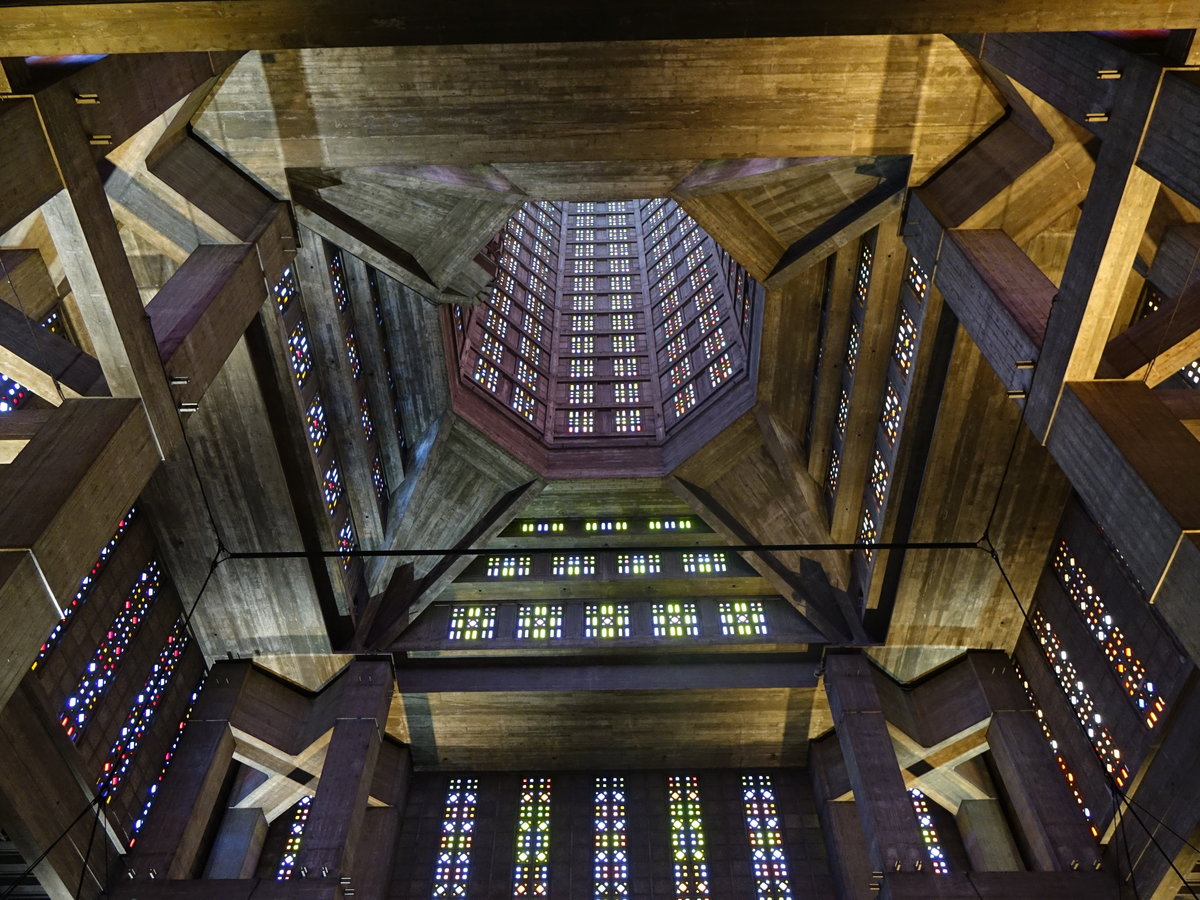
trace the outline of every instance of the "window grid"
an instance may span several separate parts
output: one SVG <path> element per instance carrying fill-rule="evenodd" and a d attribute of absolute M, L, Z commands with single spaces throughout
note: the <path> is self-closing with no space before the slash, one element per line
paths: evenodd
<path fill-rule="evenodd" d="M 732 362 L 727 352 L 714 360 L 707 370 L 709 375 L 710 386 L 714 388 L 728 379 L 732 373 Z"/>
<path fill-rule="evenodd" d="M 349 297 L 345 284 L 341 254 L 341 250 L 334 250 L 329 256 L 328 266 L 332 291 L 335 297 L 338 312 L 344 312 L 349 304 Z"/>
<path fill-rule="evenodd" d="M 532 558 L 528 556 L 493 556 L 488 558 L 487 567 L 487 577 L 496 578 L 520 578 L 530 576 L 532 568 Z"/>
<path fill-rule="evenodd" d="M 1034 632 L 1048 662 L 1077 717 L 1081 723 L 1099 759 L 1119 787 L 1124 787 L 1129 775 L 1128 769 L 1122 761 L 1122 754 L 1096 708 L 1095 703 L 1052 625 L 1041 610 L 1034 610 L 1032 616 Z"/>
<path fill-rule="evenodd" d="M 631 554 L 618 554 L 616 563 L 617 573 L 623 575 L 646 575 L 659 574 L 661 570 L 661 555 L 656 553 L 635 553 Z"/>
<path fill-rule="evenodd" d="M 279 280 L 273 288 L 272 292 L 276 302 L 277 308 L 281 314 L 287 310 L 297 292 L 295 278 L 292 270 L 289 266 L 283 272 Z"/>
<path fill-rule="evenodd" d="M 648 528 L 653 531 L 666 530 L 670 531 L 677 530 L 691 530 L 694 524 L 693 520 L 685 518 L 677 519 L 658 519 L 650 520 L 648 524 Z"/>
<path fill-rule="evenodd" d="M 448 640 L 475 641 L 492 639 L 495 631 L 497 609 L 496 605 L 470 605 L 452 607 L 448 635 Z"/>
<path fill-rule="evenodd" d="M 688 574 L 718 574 L 727 572 L 727 560 L 725 552 L 684 552 L 681 556 L 683 571 Z"/>
<path fill-rule="evenodd" d="M 591 639 L 603 639 L 626 638 L 631 636 L 631 618 L 629 605 L 616 603 L 588 604 L 585 611 L 584 637 Z"/>
<path fill-rule="evenodd" d="M 903 379 L 907 380 L 911 371 L 914 357 L 917 338 L 916 328 L 912 318 L 906 309 L 901 308 L 897 328 L 897 333 L 893 353 L 897 368 Z"/>
<path fill-rule="evenodd" d="M 563 620 L 563 606 L 555 604 L 533 604 L 520 606 L 518 610 L 516 636 L 517 640 L 554 640 L 562 638 Z"/>
<path fill-rule="evenodd" d="M 639 433 L 643 431 L 643 418 L 641 409 L 616 409 L 614 413 L 614 429 L 617 434 L 630 433 Z"/>
<path fill-rule="evenodd" d="M 318 454 L 328 434 L 328 428 L 322 403 L 319 394 L 314 394 L 313 399 L 306 412 L 307 433 L 314 453 Z"/>
<path fill-rule="evenodd" d="M 381 504 L 385 504 L 389 494 L 389 490 L 386 477 L 380 457 L 376 454 L 372 459 L 371 466 L 372 483 L 378 500 Z"/>
<path fill-rule="evenodd" d="M 105 638 L 92 656 L 74 690 L 65 699 L 60 721 L 70 739 L 76 741 L 90 720 L 90 715 L 114 679 L 117 668 L 137 631 L 156 602 L 160 587 L 161 571 L 157 561 L 151 561 L 139 576 L 123 605 L 105 633 Z"/>
<path fill-rule="evenodd" d="M 567 413 L 567 432 L 570 434 L 589 434 L 595 432 L 595 420 L 594 411 L 590 410 L 569 410 Z"/>
<path fill-rule="evenodd" d="M 564 531 L 565 527 L 564 522 L 557 522 L 539 521 L 537 522 L 528 522 L 522 523 L 521 530 L 524 533 L 539 533 L 560 532 Z"/>
<path fill-rule="evenodd" d="M 910 789 L 910 796 L 921 834 L 932 867 L 935 874 L 944 875 L 948 874 L 949 870 L 945 854 L 940 842 L 926 796 L 918 789 Z"/>
<path fill-rule="evenodd" d="M 1141 660 L 1134 652 L 1120 626 L 1115 623 L 1103 600 L 1090 583 L 1087 574 L 1079 565 L 1065 540 L 1060 540 L 1052 565 L 1061 582 L 1103 653 L 1116 677 L 1138 710 L 1147 728 L 1154 728 L 1165 707 L 1165 701 L 1158 693 Z"/>
<path fill-rule="evenodd" d="M 761 636 L 769 633 L 764 605 L 761 601 L 722 601 L 719 605 L 719 617 L 722 636 L 738 637 Z"/>
<path fill-rule="evenodd" d="M 371 414 L 368 399 L 364 396 L 360 398 L 360 421 L 366 441 L 374 440 L 375 428 Z"/>
<path fill-rule="evenodd" d="M 751 851 L 751 863 L 756 892 L 756 900 L 793 900 L 781 828 L 781 817 L 778 811 L 775 792 L 770 775 L 742 775 L 742 792 L 743 808 Z"/>
<path fill-rule="evenodd" d="M 707 900 L 709 892 L 699 781 L 696 776 L 668 776 L 668 809 L 674 866 L 675 900 Z"/>
<path fill-rule="evenodd" d="M 699 620 L 696 603 L 691 602 L 654 603 L 651 612 L 653 637 L 699 637 Z"/>
<path fill-rule="evenodd" d="M 593 858 L 594 900 L 605 900 L 629 896 L 628 878 L 627 830 L 625 780 L 621 777 L 598 777 L 595 781 L 593 814 L 594 853 Z"/>
<path fill-rule="evenodd" d="M 840 454 L 836 448 L 832 450 L 826 480 L 827 490 L 831 498 L 836 495 L 840 474 Z"/>
<path fill-rule="evenodd" d="M 553 575 L 563 577 L 591 576 L 595 574 L 596 560 L 595 555 L 555 555 L 552 559 L 551 571 Z"/>
<path fill-rule="evenodd" d="M 95 585 L 98 575 L 128 529 L 129 524 L 136 512 L 135 506 L 118 522 L 113 535 L 100 551 L 88 574 L 81 579 L 79 587 L 71 601 L 63 610 L 63 616 L 50 632 L 40 649 L 36 658 L 31 667 L 31 671 L 37 670 L 38 666 L 55 648 L 71 621 L 72 616 L 78 608 L 84 605 Z"/>
<path fill-rule="evenodd" d="M 546 777 L 534 778 L 523 778 L 517 816 L 516 854 L 513 884 L 513 897 L 546 897 L 549 892 L 549 858 L 551 831 L 551 779 Z"/>

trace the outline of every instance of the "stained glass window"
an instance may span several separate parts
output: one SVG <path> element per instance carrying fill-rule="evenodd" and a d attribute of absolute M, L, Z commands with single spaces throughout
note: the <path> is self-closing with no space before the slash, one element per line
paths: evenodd
<path fill-rule="evenodd" d="M 669 377 L 672 387 L 678 387 L 686 382 L 692 373 L 691 360 L 686 356 L 670 369 Z"/>
<path fill-rule="evenodd" d="M 1032 617 L 1032 626 L 1048 662 L 1099 758 L 1118 786 L 1123 787 L 1128 779 L 1129 772 L 1122 760 L 1122 754 L 1097 709 L 1093 699 L 1052 625 L 1041 610 L 1034 610 Z"/>
<path fill-rule="evenodd" d="M 605 639 L 629 637 L 631 633 L 630 608 L 628 604 L 616 603 L 592 603 L 585 608 L 584 637 L 589 638 L 598 638 Z"/>
<path fill-rule="evenodd" d="M 569 375 L 571 378 L 592 377 L 594 374 L 594 359 L 588 358 L 573 358 L 569 360 Z"/>
<path fill-rule="evenodd" d="M 910 289 L 918 301 L 922 301 L 927 293 L 928 287 L 928 278 L 924 270 L 914 257 L 910 257 L 907 275 L 907 282 Z"/>
<path fill-rule="evenodd" d="M 528 421 L 533 421 L 536 410 L 536 402 L 532 395 L 519 388 L 514 388 L 511 403 L 511 408 Z"/>
<path fill-rule="evenodd" d="M 850 326 L 850 332 L 847 346 L 846 365 L 846 375 L 853 377 L 855 369 L 861 341 L 861 333 L 860 328 L 857 322 L 852 320 Z"/>
<path fill-rule="evenodd" d="M 323 407 L 319 394 L 315 394 L 306 412 L 307 431 L 314 454 L 319 452 L 328 434 L 328 430 Z"/>
<path fill-rule="evenodd" d="M 875 449 L 870 478 L 870 488 L 877 507 L 883 509 L 890 481 L 890 474 L 887 464 L 879 450 Z"/>
<path fill-rule="evenodd" d="M 75 688 L 65 699 L 60 721 L 72 741 L 76 741 L 89 721 L 92 712 L 113 681 L 118 666 L 132 639 L 157 600 L 162 572 L 157 561 L 152 561 L 142 572 L 107 631 L 103 641 L 94 653 Z"/>
<path fill-rule="evenodd" d="M 619 357 L 612 360 L 613 374 L 616 377 L 630 377 L 638 374 L 638 361 L 636 357 Z"/>
<path fill-rule="evenodd" d="M 857 302 L 861 307 L 866 301 L 870 282 L 873 257 L 872 248 L 865 235 L 861 242 L 855 286 L 855 297 Z"/>
<path fill-rule="evenodd" d="M 917 334 L 915 324 L 907 311 L 902 308 L 900 312 L 895 345 L 893 353 L 899 371 L 903 378 L 907 379 L 911 371 L 915 351 Z"/>
<path fill-rule="evenodd" d="M 353 330 L 347 328 L 344 340 L 348 360 L 353 378 L 358 379 L 361 374 L 361 365 L 358 352 L 356 338 Z"/>
<path fill-rule="evenodd" d="M 298 857 L 311 806 L 312 796 L 308 795 L 302 798 L 298 803 L 288 831 L 283 854 L 276 872 L 276 881 L 290 881 Z"/>
<path fill-rule="evenodd" d="M 839 438 L 844 438 L 848 422 L 849 410 L 849 393 L 847 387 L 843 386 L 840 393 L 835 422 L 835 432 Z"/>
<path fill-rule="evenodd" d="M 336 250 L 329 254 L 329 268 L 331 288 L 335 298 L 338 311 L 342 312 L 346 309 L 349 302 L 349 297 L 346 289 L 341 254 L 341 250 Z"/>
<path fill-rule="evenodd" d="M 11 412 L 19 408 L 28 395 L 28 389 L 4 375 L 0 374 L 0 414 Z"/>
<path fill-rule="evenodd" d="M 589 520 L 584 523 L 584 529 L 588 532 L 603 532 L 624 531 L 628 530 L 628 522 L 624 520 Z"/>
<path fill-rule="evenodd" d="M 360 420 L 365 439 L 369 441 L 374 438 L 375 430 L 368 399 L 364 396 L 360 398 Z"/>
<path fill-rule="evenodd" d="M 599 777 L 595 779 L 593 832 L 594 836 L 593 874 L 594 882 L 593 900 L 604 900 L 627 897 L 629 893 L 628 881 L 629 877 L 627 847 L 628 840 L 627 832 L 625 779 L 621 777 Z"/>
<path fill-rule="evenodd" d="M 729 378 L 732 373 L 732 361 L 727 353 L 716 358 L 708 369 L 710 385 L 714 388 Z"/>
<path fill-rule="evenodd" d="M 513 883 L 513 897 L 547 897 L 549 890 L 549 856 L 551 832 L 551 778 L 523 778 L 517 816 L 516 855 Z"/>
<path fill-rule="evenodd" d="M 653 603 L 651 611 L 653 637 L 692 637 L 699 636 L 699 618 L 696 604 L 692 602 Z"/>
<path fill-rule="evenodd" d="M 568 384 L 567 399 L 570 404 L 590 404 L 595 402 L 595 387 L 593 383 L 582 383 Z"/>
<path fill-rule="evenodd" d="M 560 532 L 564 531 L 565 527 L 564 523 L 559 521 L 539 521 L 537 522 L 528 522 L 522 523 L 521 530 L 524 533 L 537 533 Z"/>
<path fill-rule="evenodd" d="M 68 605 L 64 607 L 62 619 L 54 626 L 41 647 L 35 660 L 31 666 L 31 671 L 37 669 L 39 665 L 57 645 L 77 609 L 85 604 L 96 582 L 98 575 L 126 532 L 136 512 L 136 508 L 131 508 L 128 512 L 118 523 L 112 538 L 101 549 L 95 562 L 88 573 L 81 579 L 79 588 Z"/>
<path fill-rule="evenodd" d="M 495 578 L 517 578 L 530 576 L 531 570 L 531 556 L 490 556 L 487 563 L 487 576 Z"/>
<path fill-rule="evenodd" d="M 371 464 L 372 483 L 376 493 L 377 498 L 380 503 L 386 503 L 389 492 L 387 481 L 383 466 L 379 456 L 375 455 L 372 459 Z"/>
<path fill-rule="evenodd" d="M 752 876 L 755 882 L 756 900 L 790 900 L 793 896 L 790 886 L 788 868 L 782 837 L 781 822 L 772 781 L 769 775 L 742 775 L 742 792 L 743 808 L 751 851 Z"/>
<path fill-rule="evenodd" d="M 1154 728 L 1165 707 L 1165 700 L 1159 695 L 1140 658 L 1135 654 L 1124 633 L 1070 550 L 1066 540 L 1060 540 L 1052 564 L 1065 590 L 1084 619 L 1090 632 L 1099 645 L 1121 685 L 1134 703 L 1148 728 Z"/>
<path fill-rule="evenodd" d="M 685 518 L 680 518 L 676 519 L 653 519 L 648 522 L 648 528 L 653 531 L 666 530 L 670 531 L 679 530 L 691 530 L 693 527 L 693 520 Z"/>
<path fill-rule="evenodd" d="M 290 358 L 297 384 L 299 388 L 303 389 L 312 370 L 312 361 L 308 338 L 303 320 L 298 320 L 291 333 L 288 340 Z"/>
<path fill-rule="evenodd" d="M 286 311 L 296 293 L 296 283 L 292 270 L 289 266 L 283 272 L 280 279 L 273 288 L 273 292 L 279 312 L 282 313 Z"/>
<path fill-rule="evenodd" d="M 444 808 L 438 854 L 433 877 L 434 887 L 432 897 L 466 897 L 478 794 L 478 779 L 461 778 L 451 778 Z"/>
<path fill-rule="evenodd" d="M 477 360 L 473 376 L 475 381 L 488 390 L 494 392 L 497 390 L 499 381 L 499 371 L 494 366 L 481 356 Z"/>
<path fill-rule="evenodd" d="M 585 555 L 574 554 L 570 555 L 555 555 L 552 559 L 551 573 L 556 576 L 579 576 L 595 574 L 596 557 L 592 555 Z"/>
<path fill-rule="evenodd" d="M 157 711 L 160 702 L 170 684 L 179 661 L 188 646 L 189 639 L 184 626 L 184 619 L 180 617 L 168 637 L 140 693 L 134 698 L 134 702 L 103 765 L 102 773 L 97 783 L 98 793 L 105 797 L 105 802 L 110 803 L 134 760 Z"/>
<path fill-rule="evenodd" d="M 688 574 L 719 574 L 727 571 L 727 561 L 725 552 L 683 552 L 681 559 L 684 572 Z"/>
<path fill-rule="evenodd" d="M 705 357 L 711 357 L 716 355 L 725 349 L 728 345 L 727 341 L 722 328 L 718 327 L 703 340 L 703 348 Z"/>
<path fill-rule="evenodd" d="M 949 873 L 946 857 L 939 839 L 927 799 L 921 791 L 915 788 L 910 790 L 910 795 L 921 833 L 931 865 L 935 874 L 944 875 Z"/>
<path fill-rule="evenodd" d="M 889 446 L 893 446 L 898 433 L 902 407 L 899 395 L 893 386 L 889 384 L 886 389 L 881 417 L 881 422 Z"/>
<path fill-rule="evenodd" d="M 497 608 L 493 605 L 454 606 L 451 611 L 448 639 L 468 641 L 489 640 L 493 638 L 495 629 Z"/>
<path fill-rule="evenodd" d="M 178 724 L 173 741 L 165 754 L 158 774 L 147 790 L 147 796 L 140 815 L 133 822 L 130 829 L 131 833 L 128 843 L 131 849 L 136 843 L 138 834 L 143 827 L 158 795 L 158 791 L 173 760 L 192 712 L 202 690 L 204 681 L 202 679 L 191 695 L 187 706 Z"/>
<path fill-rule="evenodd" d="M 617 573 L 624 575 L 639 575 L 658 574 L 661 570 L 661 556 L 656 553 L 634 553 L 630 554 L 618 554 L 617 559 Z"/>
<path fill-rule="evenodd" d="M 870 509 L 864 510 L 858 536 L 858 543 L 863 544 L 874 543 L 878 535 L 874 516 Z M 872 562 L 875 552 L 874 548 L 862 548 L 865 560 L 868 565 Z"/>
<path fill-rule="evenodd" d="M 840 474 L 840 454 L 835 448 L 831 453 L 829 465 L 827 473 L 826 484 L 828 493 L 832 496 L 836 495 Z"/>
<path fill-rule="evenodd" d="M 572 336 L 570 339 L 570 351 L 573 353 L 595 353 L 595 340 L 594 336 L 586 335 L 588 336 Z"/>
<path fill-rule="evenodd" d="M 702 819 L 699 781 L 696 776 L 668 776 L 668 810 L 671 838 L 676 900 L 708 900 L 709 890 L 705 843 Z"/>
<path fill-rule="evenodd" d="M 676 393 L 672 399 L 673 406 L 676 417 L 680 418 L 696 405 L 696 394 L 694 384 L 688 383 L 683 389 Z"/>
<path fill-rule="evenodd" d="M 353 553 L 357 548 L 357 540 L 351 520 L 347 519 L 338 532 L 337 541 L 340 559 L 343 569 L 348 569 Z"/>
<path fill-rule="evenodd" d="M 640 433 L 643 429 L 642 411 L 638 409 L 619 409 L 614 412 L 614 430 L 618 433 Z"/>
<path fill-rule="evenodd" d="M 569 410 L 567 413 L 567 432 L 570 434 L 588 434 L 594 432 L 595 428 L 594 412 L 591 410 Z"/>
<path fill-rule="evenodd" d="M 613 384 L 613 399 L 614 403 L 623 404 L 634 404 L 640 402 L 640 387 L 638 382 L 618 382 Z"/>
<path fill-rule="evenodd" d="M 610 337 L 612 352 L 615 354 L 631 354 L 636 353 L 637 347 L 637 340 L 635 336 L 631 335 L 614 335 Z"/>
<path fill-rule="evenodd" d="M 611 317 L 613 330 L 626 331 L 634 330 L 635 326 L 635 313 L 614 313 Z"/>
<path fill-rule="evenodd" d="M 563 606 L 556 604 L 531 604 L 520 606 L 518 610 L 516 637 L 520 640 L 541 640 L 558 639 L 562 637 L 563 615 Z"/>
<path fill-rule="evenodd" d="M 337 462 L 333 460 L 323 476 L 323 493 L 329 515 L 334 514 L 343 491 L 340 473 Z"/>
<path fill-rule="evenodd" d="M 761 601 L 737 601 L 721 601 L 718 608 L 722 636 L 743 637 L 768 634 L 768 628 L 764 606 Z"/>

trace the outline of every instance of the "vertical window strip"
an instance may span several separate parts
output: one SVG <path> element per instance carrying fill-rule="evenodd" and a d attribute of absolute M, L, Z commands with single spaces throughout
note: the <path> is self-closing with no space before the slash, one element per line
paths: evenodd
<path fill-rule="evenodd" d="M 431 897 L 466 897 L 470 870 L 470 862 L 478 797 L 478 779 L 461 777 L 451 779 L 444 808 L 438 854 L 433 877 L 434 889 Z"/>
<path fill-rule="evenodd" d="M 179 661 L 188 647 L 189 637 L 185 631 L 184 619 L 180 615 L 159 654 L 140 693 L 135 697 L 134 702 L 103 765 L 102 773 L 97 782 L 98 792 L 109 804 L 121 785 L 153 721 L 163 696 L 169 688 Z"/>
<path fill-rule="evenodd" d="M 921 834 L 932 867 L 935 874 L 943 875 L 950 874 L 945 854 L 939 839 L 927 799 L 921 791 L 915 788 L 910 790 L 910 796 Z"/>
<path fill-rule="evenodd" d="M 516 855 L 513 883 L 513 897 L 547 897 L 549 892 L 549 856 L 551 832 L 551 778 L 523 778 L 517 820 Z"/>
<path fill-rule="evenodd" d="M 291 879 L 299 853 L 311 806 L 312 796 L 308 794 L 298 802 L 289 830 L 282 857 L 275 876 L 275 881 L 287 881 Z"/>
<path fill-rule="evenodd" d="M 1134 652 L 1121 628 L 1114 620 L 1102 598 L 1089 581 L 1087 574 L 1079 565 L 1065 540 L 1060 540 L 1052 565 L 1061 582 L 1103 653 L 1116 677 L 1142 717 L 1147 728 L 1154 728 L 1165 708 L 1165 702 L 1148 676 L 1146 667 Z"/>
<path fill-rule="evenodd" d="M 1099 759 L 1119 787 L 1124 787 L 1129 777 L 1128 769 L 1122 760 L 1122 754 L 1108 729 L 1103 723 L 1103 717 L 1096 709 L 1094 700 L 1063 646 L 1057 632 L 1039 608 L 1032 615 L 1034 633 L 1042 647 L 1045 656 L 1072 708 L 1083 727 Z"/>
<path fill-rule="evenodd" d="M 743 808 L 751 851 L 752 876 L 755 882 L 756 900 L 792 900 L 793 895 L 790 887 L 788 867 L 783 845 L 780 816 L 777 808 L 775 791 L 769 775 L 742 775 Z"/>
<path fill-rule="evenodd" d="M 709 892 L 705 842 L 702 819 L 699 779 L 695 776 L 668 776 L 668 812 L 670 825 L 675 886 L 675 900 L 707 900 Z"/>
<path fill-rule="evenodd" d="M 122 607 L 107 630 L 105 639 L 95 651 L 75 688 L 65 699 L 60 721 L 71 741 L 76 741 L 90 720 L 90 715 L 110 686 L 127 648 L 156 601 L 159 590 L 161 573 L 158 561 L 151 561 L 139 576 Z"/>
<path fill-rule="evenodd" d="M 131 849 L 135 845 L 137 837 L 144 825 L 158 795 L 159 790 L 177 751 L 187 725 L 204 685 L 204 678 L 202 677 L 190 697 L 188 704 L 177 727 L 175 737 L 165 755 L 157 777 L 147 790 L 147 795 L 141 813 L 131 826 L 131 834 L 128 844 Z"/>
<path fill-rule="evenodd" d="M 1025 690 L 1027 698 L 1038 720 L 1039 724 L 1067 785 L 1086 820 L 1094 838 L 1099 839 L 1099 831 L 1093 821 L 1092 813 L 1078 787 L 1078 781 L 1064 758 L 1061 748 L 1049 725 L 1044 711 L 1019 665 L 1015 665 L 1015 671 Z"/>
<path fill-rule="evenodd" d="M 120 542 L 136 512 L 136 507 L 132 507 L 118 522 L 112 538 L 102 547 L 95 562 L 88 573 L 80 580 L 80 586 L 69 604 L 63 610 L 63 616 L 51 631 L 42 645 L 35 660 L 31 666 L 31 671 L 36 670 L 41 662 L 45 660 L 58 644 L 70 623 L 76 610 L 84 605 L 94 588 L 98 577 L 105 564 Z"/>
<path fill-rule="evenodd" d="M 628 880 L 627 829 L 625 779 L 621 777 L 599 777 L 595 779 L 593 828 L 594 838 L 593 874 L 594 880 L 594 900 L 627 897 L 629 893 Z"/>

